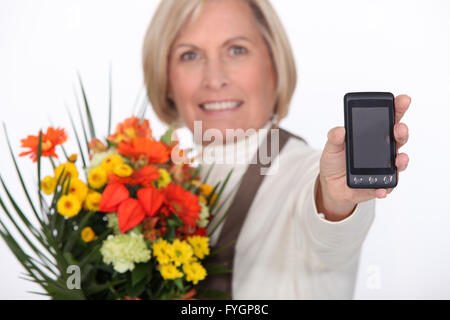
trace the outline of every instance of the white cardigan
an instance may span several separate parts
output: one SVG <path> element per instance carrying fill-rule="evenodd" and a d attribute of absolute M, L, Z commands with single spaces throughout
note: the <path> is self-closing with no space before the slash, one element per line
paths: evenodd
<path fill-rule="evenodd" d="M 235 246 L 232 287 L 234 299 L 351 299 L 353 296 L 361 247 L 375 216 L 375 199 L 360 203 L 350 216 L 338 222 L 325 221 L 323 214 L 318 213 L 315 202 L 316 179 L 319 173 L 319 165 L 321 150 L 315 150 L 298 139 L 290 138 L 279 155 L 272 164 L 269 173 L 264 179 L 255 197 Z M 224 180 L 230 169 L 235 168 L 221 198 L 225 199 L 230 195 L 222 209 L 213 219 L 210 228 L 214 226 L 228 207 L 238 187 L 239 180 L 246 171 L 248 163 L 220 163 L 216 161 L 207 182 L 213 185 Z M 227 149 L 224 156 L 232 160 L 233 156 L 244 157 L 254 154 L 266 131 L 262 130 L 246 139 L 227 145 L 237 149 Z M 218 155 L 220 150 L 215 146 L 207 146 L 203 151 L 204 159 L 202 163 L 201 178 L 205 177 L 211 165 L 209 156 Z M 223 223 L 211 237 L 210 244 L 213 245 L 217 242 Z M 194 144 L 197 151 L 201 150 L 201 144 Z M 263 128 L 270 129 L 269 121 Z"/>

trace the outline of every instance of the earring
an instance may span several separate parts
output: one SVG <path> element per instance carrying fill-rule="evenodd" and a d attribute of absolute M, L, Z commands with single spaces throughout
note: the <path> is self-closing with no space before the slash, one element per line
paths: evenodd
<path fill-rule="evenodd" d="M 277 113 L 273 113 L 272 115 L 271 122 L 273 128 L 277 128 L 279 124 L 279 118 Z"/>

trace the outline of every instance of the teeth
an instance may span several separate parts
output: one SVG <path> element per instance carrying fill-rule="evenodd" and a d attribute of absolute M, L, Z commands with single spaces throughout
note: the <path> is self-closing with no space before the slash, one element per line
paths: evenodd
<path fill-rule="evenodd" d="M 223 102 L 213 103 L 203 104 L 201 105 L 204 109 L 209 110 L 219 110 L 232 109 L 240 105 L 242 103 L 240 102 L 233 102 L 229 101 L 231 102 Z"/>

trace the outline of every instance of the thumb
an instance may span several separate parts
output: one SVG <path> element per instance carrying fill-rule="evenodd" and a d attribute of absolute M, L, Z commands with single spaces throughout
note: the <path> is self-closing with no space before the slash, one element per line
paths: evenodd
<path fill-rule="evenodd" d="M 324 152 L 331 153 L 337 153 L 341 152 L 345 150 L 345 127 L 335 127 L 328 132 L 328 139 L 324 149 Z"/>

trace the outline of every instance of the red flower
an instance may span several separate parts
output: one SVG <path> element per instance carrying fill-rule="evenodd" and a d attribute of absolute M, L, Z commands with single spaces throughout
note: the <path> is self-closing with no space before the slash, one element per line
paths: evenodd
<path fill-rule="evenodd" d="M 117 215 L 118 213 L 118 218 L 119 228 L 121 232 L 125 232 L 131 229 L 140 224 L 145 217 L 146 214 L 142 206 L 138 200 L 132 198 L 128 198 L 120 204 L 118 210 Z"/>
<path fill-rule="evenodd" d="M 104 189 L 101 198 L 99 208 L 100 211 L 105 212 L 116 212 L 120 204 L 124 201 L 129 198 L 129 192 L 127 188 L 123 185 L 118 183 L 110 184 Z"/>
<path fill-rule="evenodd" d="M 185 191 L 181 186 L 173 183 L 170 183 L 167 187 L 163 189 L 164 194 L 165 198 L 164 203 L 165 207 L 163 211 L 167 215 L 171 214 L 176 213 L 181 220 L 188 226 L 192 227 L 196 227 L 196 221 L 198 218 L 201 208 L 198 202 L 198 196 L 193 194 L 189 191 Z"/>
<path fill-rule="evenodd" d="M 147 159 L 148 163 L 156 163 L 158 164 L 167 162 L 169 160 L 170 150 L 164 143 L 155 140 L 150 138 L 140 137 L 136 137 L 130 141 L 132 142 L 120 142 L 116 150 L 121 154 L 135 161 L 143 158 Z"/>
<path fill-rule="evenodd" d="M 155 216 L 158 210 L 161 206 L 164 200 L 164 196 L 157 188 L 153 187 L 149 187 L 147 188 L 143 188 L 138 190 L 137 195 L 140 203 L 146 212 L 147 216 L 151 217 Z"/>
<path fill-rule="evenodd" d="M 59 158 L 55 152 L 55 147 L 64 143 L 67 139 L 67 135 L 64 129 L 49 127 L 46 133 L 42 133 L 41 156 L 46 157 L 51 157 Z M 37 154 L 39 142 L 39 135 L 35 136 L 30 135 L 25 139 L 20 140 L 22 144 L 21 147 L 24 148 L 29 148 L 31 150 L 20 153 L 19 156 L 31 155 L 29 156 L 35 163 L 37 160 Z"/>
<path fill-rule="evenodd" d="M 153 187 L 143 188 L 138 190 L 137 195 L 138 199 L 131 198 L 128 190 L 124 185 L 117 183 L 107 185 L 102 195 L 100 203 L 100 211 L 105 212 L 117 212 L 120 231 L 125 232 L 140 224 L 144 219 L 147 216 L 151 217 L 155 215 L 163 203 L 164 197 L 162 193 L 157 189 Z"/>

